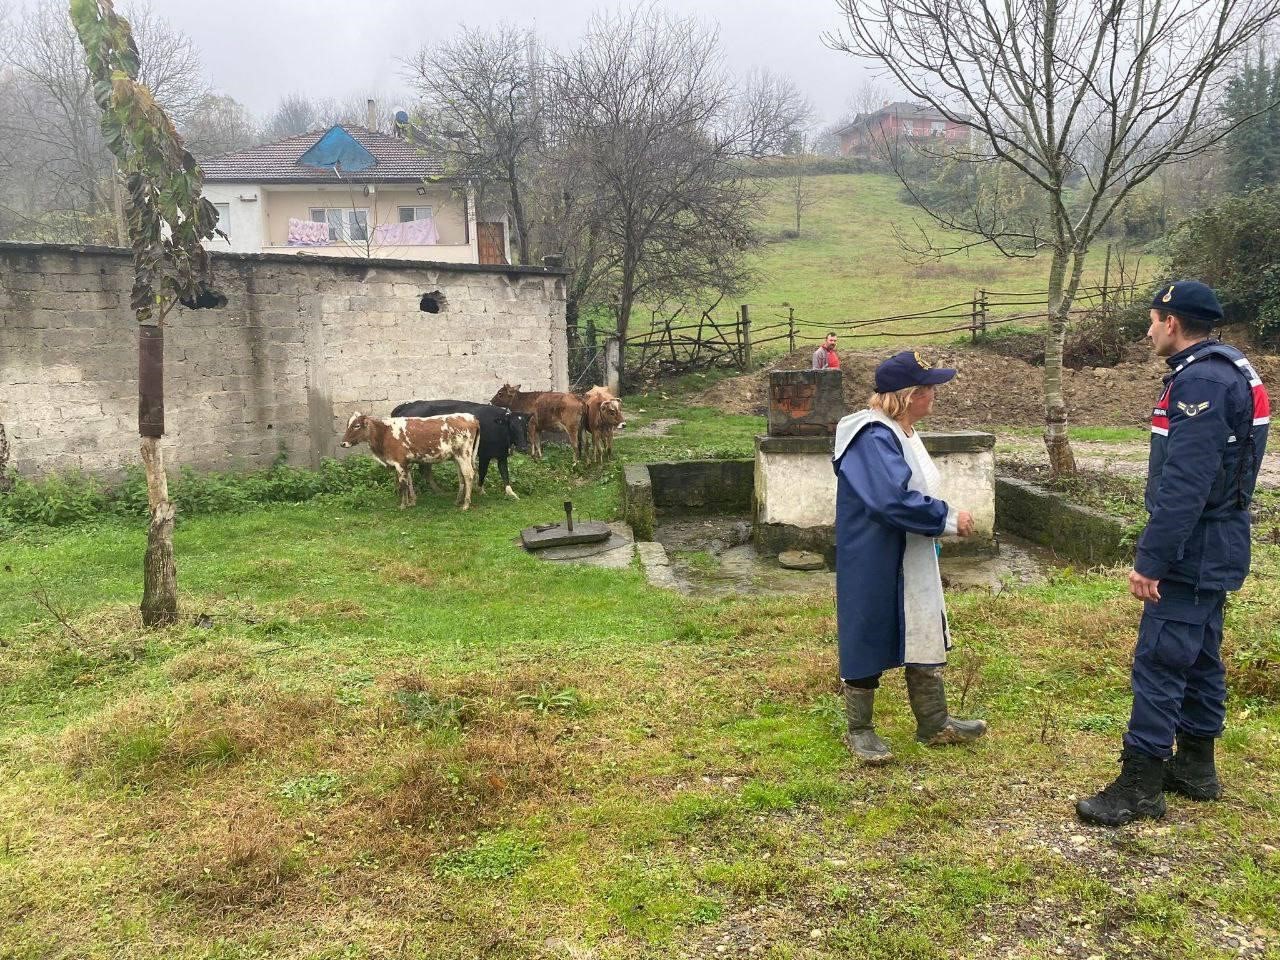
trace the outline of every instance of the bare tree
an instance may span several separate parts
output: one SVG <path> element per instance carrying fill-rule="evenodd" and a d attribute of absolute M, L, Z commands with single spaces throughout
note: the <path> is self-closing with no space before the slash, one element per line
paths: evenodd
<path fill-rule="evenodd" d="M 198 157 L 206 157 L 243 149 L 258 142 L 257 126 L 253 117 L 243 105 L 230 96 L 211 93 L 207 95 L 181 130 L 183 138 L 191 152 Z"/>
<path fill-rule="evenodd" d="M 321 123 L 320 111 L 314 101 L 305 94 L 298 92 L 292 92 L 283 97 L 273 113 L 266 119 L 262 132 L 263 138 L 267 141 L 272 141 L 309 132 L 319 127 Z"/>
<path fill-rule="evenodd" d="M 1048 0 L 1037 3 L 997 3 L 992 0 L 839 0 L 847 21 L 845 31 L 827 38 L 833 47 L 880 64 L 911 98 L 934 107 L 945 119 L 972 129 L 974 142 L 955 151 L 957 159 L 980 164 L 996 158 L 1016 168 L 1045 198 L 1048 222 L 1043 245 L 1051 252 L 1044 375 L 1045 441 L 1053 473 L 1074 473 L 1061 375 L 1066 325 L 1090 245 L 1128 194 L 1166 165 L 1204 153 L 1230 131 L 1214 111 L 1233 60 L 1277 17 L 1280 0 L 1221 0 L 1213 5 L 1187 0 Z M 981 242 L 999 239 L 996 225 L 957 221 Z"/>
<path fill-rule="evenodd" d="M 814 188 L 812 178 L 806 171 L 806 165 L 810 157 L 808 148 L 813 137 L 807 133 L 801 133 L 797 150 L 790 160 L 794 167 L 788 178 L 788 200 L 792 207 L 795 218 L 795 237 L 801 236 L 801 223 L 803 212 L 817 203 L 817 194 Z"/>
<path fill-rule="evenodd" d="M 104 239 L 101 224 L 110 222 L 114 196 L 113 164 L 100 133 L 99 116 L 83 54 L 63 4 L 60 0 L 41 0 L 17 14 L 0 49 L 0 64 L 10 72 L 0 116 L 0 154 L 8 154 L 15 180 L 20 181 L 20 196 L 0 197 L 12 216 L 26 224 L 38 223 L 48 214 L 60 215 L 70 235 L 61 239 Z M 189 37 L 176 30 L 141 1 L 127 8 L 139 42 L 147 53 L 139 75 L 161 105 L 179 122 L 188 120 L 208 90 L 201 76 L 199 56 Z"/>
<path fill-rule="evenodd" d="M 794 153 L 801 147 L 800 141 L 812 116 L 812 106 L 791 79 L 765 69 L 755 68 L 748 73 L 734 111 L 735 124 L 743 140 L 742 149 L 746 155 L 756 159 Z"/>
<path fill-rule="evenodd" d="M 549 134 L 564 208 L 571 210 L 583 261 L 590 262 L 598 293 L 617 309 L 617 333 L 625 339 L 633 307 L 640 302 L 653 303 L 710 290 L 737 292 L 751 278 L 744 253 L 758 240 L 752 224 L 761 197 L 759 185 L 739 176 L 746 138 L 735 108 L 735 89 L 724 69 L 717 36 L 692 20 L 673 17 L 648 4 L 630 12 L 596 14 L 578 50 L 555 61 L 552 73 L 556 110 Z"/>
<path fill-rule="evenodd" d="M 537 42 L 531 31 L 503 24 L 490 29 L 464 28 L 453 38 L 422 50 L 405 63 L 413 85 L 422 100 L 420 122 L 427 146 L 444 155 L 454 175 L 472 182 L 503 184 L 516 230 L 521 263 L 530 261 L 530 233 L 526 197 L 534 172 L 534 155 L 542 139 L 544 97 L 539 88 Z"/>

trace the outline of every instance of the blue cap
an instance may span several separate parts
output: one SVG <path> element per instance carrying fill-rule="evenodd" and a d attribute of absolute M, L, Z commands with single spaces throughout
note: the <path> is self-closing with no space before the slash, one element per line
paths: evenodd
<path fill-rule="evenodd" d="M 1212 324 L 1220 323 L 1223 318 L 1223 310 L 1215 293 L 1209 286 L 1198 281 L 1188 280 L 1179 280 L 1157 289 L 1151 304 L 1152 308 L 1165 312 Z"/>
<path fill-rule="evenodd" d="M 915 351 L 903 351 L 884 361 L 875 369 L 874 388 L 877 393 L 889 393 L 915 386 L 942 384 L 949 381 L 956 375 L 957 371 L 951 368 L 932 368 Z"/>

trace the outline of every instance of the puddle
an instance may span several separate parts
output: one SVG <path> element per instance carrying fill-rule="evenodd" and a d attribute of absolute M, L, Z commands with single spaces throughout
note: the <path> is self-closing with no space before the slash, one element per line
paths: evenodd
<path fill-rule="evenodd" d="M 808 572 L 783 569 L 772 559 L 759 557 L 751 543 L 751 522 L 749 516 L 713 515 L 660 518 L 653 537 L 666 549 L 672 573 L 681 591 L 692 595 L 713 596 L 830 592 L 835 588 L 835 573 L 829 570 Z M 951 590 L 982 589 L 998 592 L 1007 587 L 1043 582 L 1048 573 L 1065 565 L 1049 550 L 1012 536 L 1000 535 L 1000 555 L 991 557 L 944 557 L 941 564 L 944 583 Z"/>

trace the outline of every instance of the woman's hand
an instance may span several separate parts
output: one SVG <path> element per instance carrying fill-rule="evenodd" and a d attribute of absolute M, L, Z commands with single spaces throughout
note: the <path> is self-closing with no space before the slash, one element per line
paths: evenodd
<path fill-rule="evenodd" d="M 975 532 L 975 525 L 973 517 L 971 513 L 967 511 L 958 511 L 957 516 L 957 529 L 960 537 L 969 537 Z"/>

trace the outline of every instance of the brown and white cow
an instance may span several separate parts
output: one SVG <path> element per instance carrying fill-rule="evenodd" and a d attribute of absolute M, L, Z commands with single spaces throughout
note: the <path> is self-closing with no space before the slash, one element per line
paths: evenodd
<path fill-rule="evenodd" d="M 621 402 L 606 386 L 595 386 L 584 395 L 586 423 L 592 445 L 590 460 L 602 463 L 607 455 L 612 458 L 612 441 L 615 431 L 624 426 L 624 421 Z"/>
<path fill-rule="evenodd" d="M 521 392 L 519 385 L 504 384 L 490 402 L 495 405 L 505 407 L 517 413 L 526 413 L 530 415 L 529 425 L 530 453 L 536 459 L 541 459 L 540 430 L 561 429 L 568 435 L 574 463 L 578 462 L 579 433 L 585 417 L 585 404 L 577 394 L 554 391 L 539 391 Z"/>
<path fill-rule="evenodd" d="M 457 463 L 459 474 L 459 490 L 456 502 L 464 510 L 469 509 L 475 472 L 475 460 L 480 430 L 479 421 L 472 414 L 455 414 L 426 417 L 374 417 L 356 412 L 349 421 L 340 445 L 345 448 L 364 442 L 368 444 L 375 459 L 396 472 L 401 509 L 417 504 L 410 466 L 415 463 L 433 464 L 452 459 Z"/>

